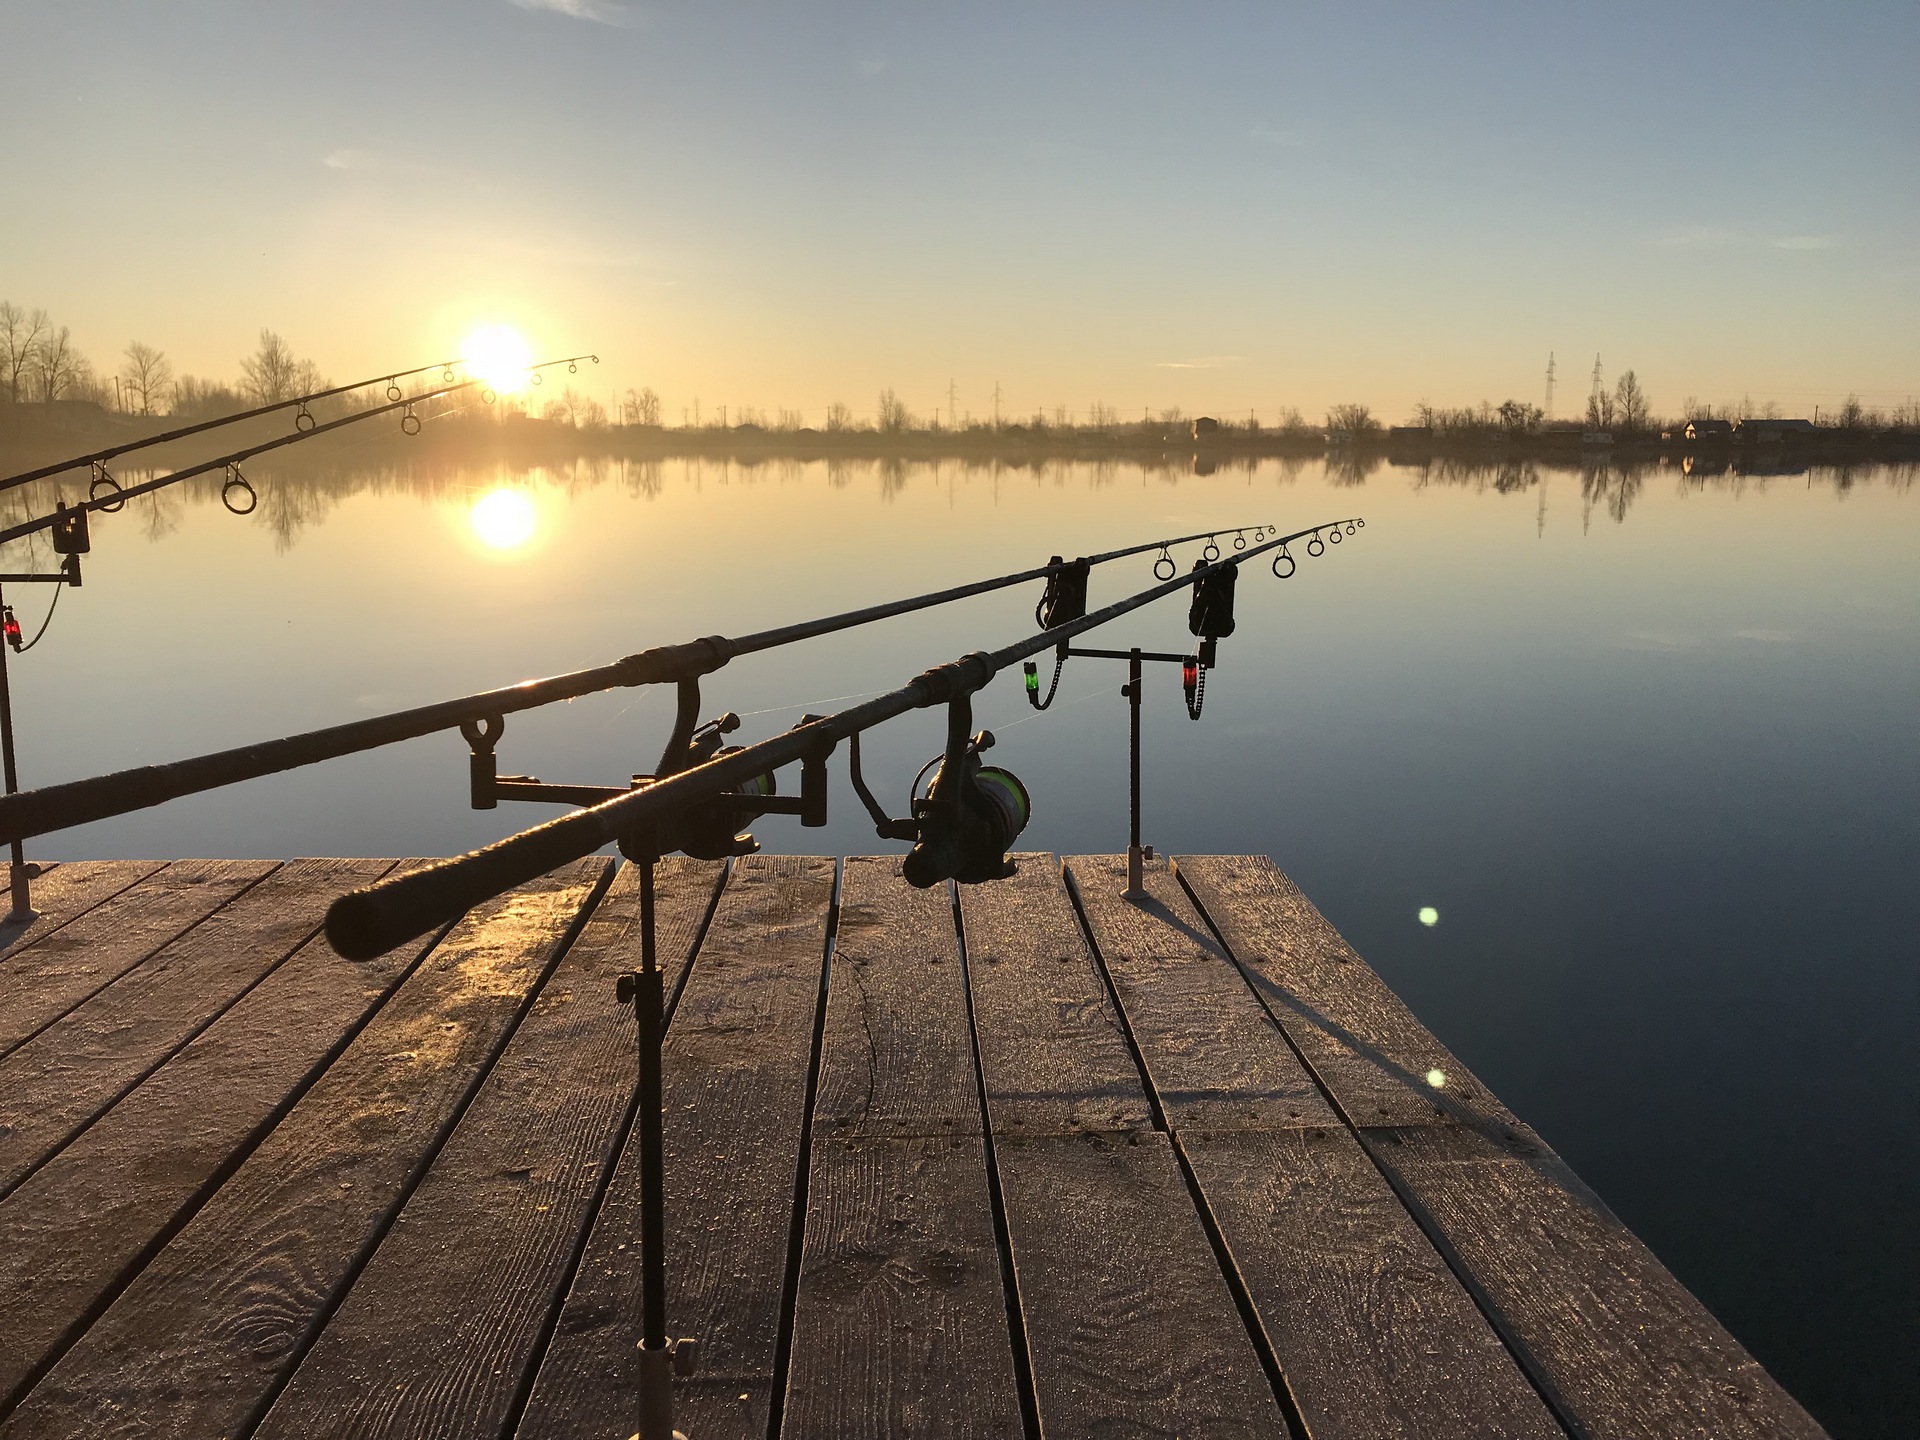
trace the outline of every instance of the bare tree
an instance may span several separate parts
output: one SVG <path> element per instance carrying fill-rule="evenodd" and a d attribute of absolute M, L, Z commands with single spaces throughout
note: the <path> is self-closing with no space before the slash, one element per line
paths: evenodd
<path fill-rule="evenodd" d="M 130 407 L 137 404 L 139 414 L 164 413 L 168 406 L 173 384 L 172 365 L 162 351 L 135 340 L 127 346 L 124 353 L 126 362 L 120 375 Z"/>
<path fill-rule="evenodd" d="M 1613 394 L 1601 389 L 1596 389 L 1590 393 L 1586 414 L 1586 424 L 1591 431 L 1609 431 L 1613 426 L 1615 415 L 1615 402 Z"/>
<path fill-rule="evenodd" d="M 1545 413 L 1541 407 L 1514 400 L 1508 400 L 1500 405 L 1497 411 L 1500 427 L 1510 435 L 1529 434 L 1539 429 Z"/>
<path fill-rule="evenodd" d="M 284 339 L 271 330 L 263 329 L 260 333 L 259 348 L 255 354 L 241 361 L 245 387 L 250 397 L 258 404 L 273 404 L 285 401 L 300 393 L 296 383 L 300 377 L 300 366 Z"/>
<path fill-rule="evenodd" d="M 853 418 L 850 408 L 843 403 L 835 401 L 829 405 L 826 412 L 825 427 L 828 432 L 842 432 L 853 428 Z"/>
<path fill-rule="evenodd" d="M 80 376 L 83 363 L 73 347 L 69 327 L 61 326 L 57 330 L 49 327 L 39 338 L 33 350 L 32 364 L 39 386 L 42 399 L 50 403 L 61 398 Z"/>
<path fill-rule="evenodd" d="M 560 396 L 548 402 L 543 409 L 543 418 L 549 422 L 575 428 L 580 424 L 581 396 L 571 387 L 566 387 Z"/>
<path fill-rule="evenodd" d="M 621 407 L 622 424 L 654 427 L 660 424 L 661 401 L 656 392 L 649 387 L 637 392 L 630 388 Z"/>
<path fill-rule="evenodd" d="M 882 390 L 878 398 L 877 411 L 878 428 L 884 433 L 897 434 L 912 427 L 913 417 L 905 404 L 890 387 Z"/>
<path fill-rule="evenodd" d="M 1351 403 L 1333 406 L 1328 412 L 1326 425 L 1329 432 L 1339 435 L 1355 438 L 1379 432 L 1381 425 L 1372 415 L 1369 407 L 1363 404 Z"/>
<path fill-rule="evenodd" d="M 45 310 L 37 309 L 29 312 L 11 302 L 0 302 L 0 385 L 4 385 L 8 399 L 17 402 L 25 398 L 25 382 L 32 372 L 39 340 L 49 327 L 49 319 Z"/>
<path fill-rule="evenodd" d="M 1615 394 L 1617 417 L 1621 429 L 1628 434 L 1638 434 L 1647 428 L 1649 417 L 1649 401 L 1633 370 L 1629 369 L 1620 376 Z"/>

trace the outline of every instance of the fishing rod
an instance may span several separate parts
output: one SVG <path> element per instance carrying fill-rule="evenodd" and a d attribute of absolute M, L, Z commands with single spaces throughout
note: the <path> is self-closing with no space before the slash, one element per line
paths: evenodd
<path fill-rule="evenodd" d="M 1067 562 L 1056 555 L 1045 565 L 902 599 L 735 637 L 714 636 L 651 648 L 598 666 L 156 766 L 148 766 L 0 796 L 0 842 L 12 842 L 157 805 L 173 799 L 459 727 L 489 767 L 507 715 L 615 688 L 682 682 L 719 670 L 733 659 L 1037 580 L 1047 580 L 1053 618 L 1061 622 L 1084 611 L 1087 575 L 1091 567 L 1157 550 L 1155 576 L 1174 573 L 1170 549 L 1205 538 L 1218 555 L 1217 535 L 1274 534 L 1278 527 L 1262 525 L 1202 532 L 1127 546 Z"/>
<path fill-rule="evenodd" d="M 915 885 L 954 879 L 970 884 L 1008 874 L 1005 847 L 1025 824 L 1024 788 L 995 776 L 983 795 L 978 754 L 993 743 L 990 733 L 971 734 L 971 698 L 1000 671 L 1184 588 L 1194 588 L 1198 613 L 1203 592 L 1224 590 L 1230 608 L 1232 580 L 1220 580 L 1251 558 L 1273 552 L 1275 575 L 1290 543 L 1310 536 L 1323 554 L 1322 531 L 1356 531 L 1364 522 L 1355 516 L 1269 539 L 1231 557 L 1197 561 L 1193 570 L 993 652 L 975 652 L 924 672 L 905 685 L 830 716 L 810 717 L 778 736 L 724 753 L 717 746 L 727 716 L 695 732 L 690 718 L 699 705 L 699 676 L 682 679 L 674 736 L 659 774 L 640 786 L 464 855 L 343 895 L 328 910 L 326 934 L 338 952 L 350 958 L 369 959 L 512 888 L 611 843 L 635 859 L 683 850 L 697 855 L 709 849 L 718 809 L 718 828 L 772 796 L 771 771 L 800 760 L 802 824 L 824 824 L 825 762 L 838 743 L 914 709 L 948 705 L 948 744 L 927 799 L 915 803 L 913 852 L 904 864 Z M 907 839 L 906 824 L 880 815 L 883 835 Z"/>
<path fill-rule="evenodd" d="M 467 360 L 455 359 L 398 371 L 352 383 L 330 387 L 113 446 L 1 479 L 0 492 L 84 466 L 102 467 L 106 461 L 143 449 L 158 446 L 212 430 L 296 407 L 295 428 L 304 433 L 314 429 L 317 422 L 308 409 L 313 403 L 378 384 L 385 379 L 387 400 L 397 402 L 404 398 L 396 381 L 440 369 L 448 383 L 454 379 L 454 366 L 470 364 Z M 585 360 L 598 364 L 598 356 L 578 355 L 528 368 L 532 371 Z M 112 481 L 103 471 L 94 474 L 93 487 Z"/>
<path fill-rule="evenodd" d="M 249 514 L 257 500 L 251 485 L 237 468 L 242 461 L 326 434 L 339 429 L 400 410 L 402 431 L 410 436 L 420 434 L 423 421 L 413 412 L 416 405 L 477 388 L 492 392 L 485 381 L 477 378 L 447 384 L 408 396 L 241 449 L 134 486 L 122 486 L 118 481 L 104 477 L 110 489 L 104 496 L 98 493 L 102 480 L 96 476 L 87 499 L 70 506 L 58 500 L 54 512 L 0 530 L 0 544 L 73 522 L 70 517 L 92 511 L 117 512 L 128 500 L 224 467 L 229 473 L 222 490 L 223 501 L 237 514 Z M 240 508 L 230 497 L 237 492 L 249 498 L 245 508 Z M 529 368 L 542 369 L 572 361 L 556 360 Z M 78 526 L 83 547 L 87 538 L 84 517 Z"/>

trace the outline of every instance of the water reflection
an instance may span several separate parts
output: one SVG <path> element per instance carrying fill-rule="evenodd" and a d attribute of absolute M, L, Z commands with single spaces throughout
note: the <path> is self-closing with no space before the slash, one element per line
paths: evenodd
<path fill-rule="evenodd" d="M 523 489 L 503 487 L 488 492 L 473 503 L 467 518 L 473 532 L 483 545 L 496 550 L 511 550 L 520 547 L 533 537 L 539 521 L 534 502 Z"/>

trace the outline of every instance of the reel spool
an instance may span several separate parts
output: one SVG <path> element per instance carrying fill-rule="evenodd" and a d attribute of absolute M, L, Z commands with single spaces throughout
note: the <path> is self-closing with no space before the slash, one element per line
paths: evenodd
<path fill-rule="evenodd" d="M 990 731 L 981 730 L 968 743 L 955 775 L 942 755 L 927 763 L 941 765 L 925 797 L 914 800 L 913 811 L 920 837 L 903 863 L 903 877 L 917 888 L 928 888 L 949 879 L 968 885 L 1011 877 L 1017 868 L 1007 853 L 1031 819 L 1031 796 L 1017 776 L 1002 767 L 981 765 L 979 754 L 995 742 Z"/>

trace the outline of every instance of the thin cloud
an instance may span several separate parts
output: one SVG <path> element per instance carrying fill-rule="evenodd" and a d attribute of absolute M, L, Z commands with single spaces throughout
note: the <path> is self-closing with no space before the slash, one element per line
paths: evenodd
<path fill-rule="evenodd" d="M 633 13 L 626 7 L 607 0 L 509 0 L 515 7 L 531 12 L 547 12 L 617 28 L 631 28 L 635 21 Z"/>
<path fill-rule="evenodd" d="M 1236 362 L 1243 357 L 1233 356 L 1200 357 L 1196 359 L 1156 363 L 1156 368 L 1183 369 L 1209 369 L 1218 368 Z"/>
<path fill-rule="evenodd" d="M 1771 248 L 1794 251 L 1813 251 L 1837 248 L 1841 242 L 1839 236 L 1829 235 L 1799 235 L 1777 238 L 1771 242 Z"/>
<path fill-rule="evenodd" d="M 1305 137 L 1296 131 L 1261 127 L 1254 127 L 1248 131 L 1249 138 L 1266 145 L 1282 148 L 1304 148 L 1308 143 Z"/>

